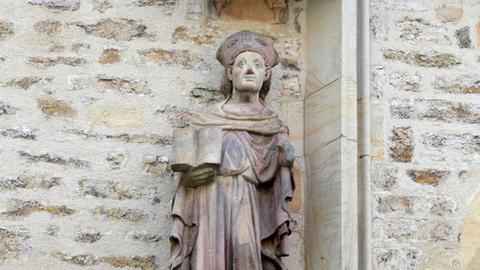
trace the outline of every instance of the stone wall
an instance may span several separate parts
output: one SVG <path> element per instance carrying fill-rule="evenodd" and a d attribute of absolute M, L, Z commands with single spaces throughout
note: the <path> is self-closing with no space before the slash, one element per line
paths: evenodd
<path fill-rule="evenodd" d="M 478 180 L 480 175 L 480 58 L 480 0 L 450 1 L 421 0 L 371 0 L 371 19 L 372 131 L 373 247 L 373 269 L 480 269 L 480 188 Z"/>
<path fill-rule="evenodd" d="M 222 21 L 210 18 L 207 6 L 200 0 L 2 0 L 0 12 L 0 180 L 0 269 L 144 269 L 167 269 L 170 250 L 168 236 L 170 225 L 169 210 L 176 184 L 168 167 L 172 128 L 185 128 L 188 109 L 200 109 L 223 98 L 218 93 L 222 69 L 214 58 L 217 47 L 226 36 L 242 29 L 258 31 L 273 39 L 282 59 L 281 64 L 274 69 L 274 83 L 268 100 L 289 125 L 298 156 L 296 171 L 297 191 L 292 207 L 296 225 L 291 241 L 292 256 L 286 261 L 290 269 L 303 269 L 303 222 L 302 215 L 304 66 L 303 53 L 304 1 L 290 1 L 288 24 L 279 25 L 234 20 Z M 457 142 L 456 135 L 474 148 L 473 134 L 443 134 Z M 446 145 L 435 148 L 451 148 L 455 146 Z"/>

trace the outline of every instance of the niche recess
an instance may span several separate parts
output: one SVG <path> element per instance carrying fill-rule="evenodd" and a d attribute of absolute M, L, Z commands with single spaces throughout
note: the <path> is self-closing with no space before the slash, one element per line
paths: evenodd
<path fill-rule="evenodd" d="M 260 21 L 280 24 L 288 22 L 288 0 L 210 0 L 212 12 L 215 16 L 221 19 L 235 19 Z"/>

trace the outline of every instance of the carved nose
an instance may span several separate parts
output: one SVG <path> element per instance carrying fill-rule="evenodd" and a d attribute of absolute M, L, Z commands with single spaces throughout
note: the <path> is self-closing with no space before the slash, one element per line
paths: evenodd
<path fill-rule="evenodd" d="M 254 75 L 254 72 L 251 66 L 248 66 L 248 68 L 246 74 L 247 75 Z"/>

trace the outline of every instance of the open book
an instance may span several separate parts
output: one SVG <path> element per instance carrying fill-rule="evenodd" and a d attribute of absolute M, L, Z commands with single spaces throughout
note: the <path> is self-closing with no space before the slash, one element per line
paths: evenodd
<path fill-rule="evenodd" d="M 218 127 L 188 127 L 190 128 L 176 129 L 173 133 L 173 139 L 171 159 L 171 166 L 173 171 L 178 172 L 187 172 L 191 168 L 201 166 L 207 164 L 219 165 L 221 161 L 222 139 L 222 129 Z"/>

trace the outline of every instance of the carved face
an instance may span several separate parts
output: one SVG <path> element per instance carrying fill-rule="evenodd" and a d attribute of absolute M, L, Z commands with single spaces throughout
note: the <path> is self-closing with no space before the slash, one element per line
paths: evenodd
<path fill-rule="evenodd" d="M 262 55 L 258 53 L 251 51 L 246 51 L 241 53 L 235 58 L 235 62 L 230 66 L 228 68 L 228 77 L 232 82 L 234 87 L 237 91 L 244 92 L 259 92 L 264 82 L 270 77 L 271 71 L 266 65 L 265 61 Z"/>

